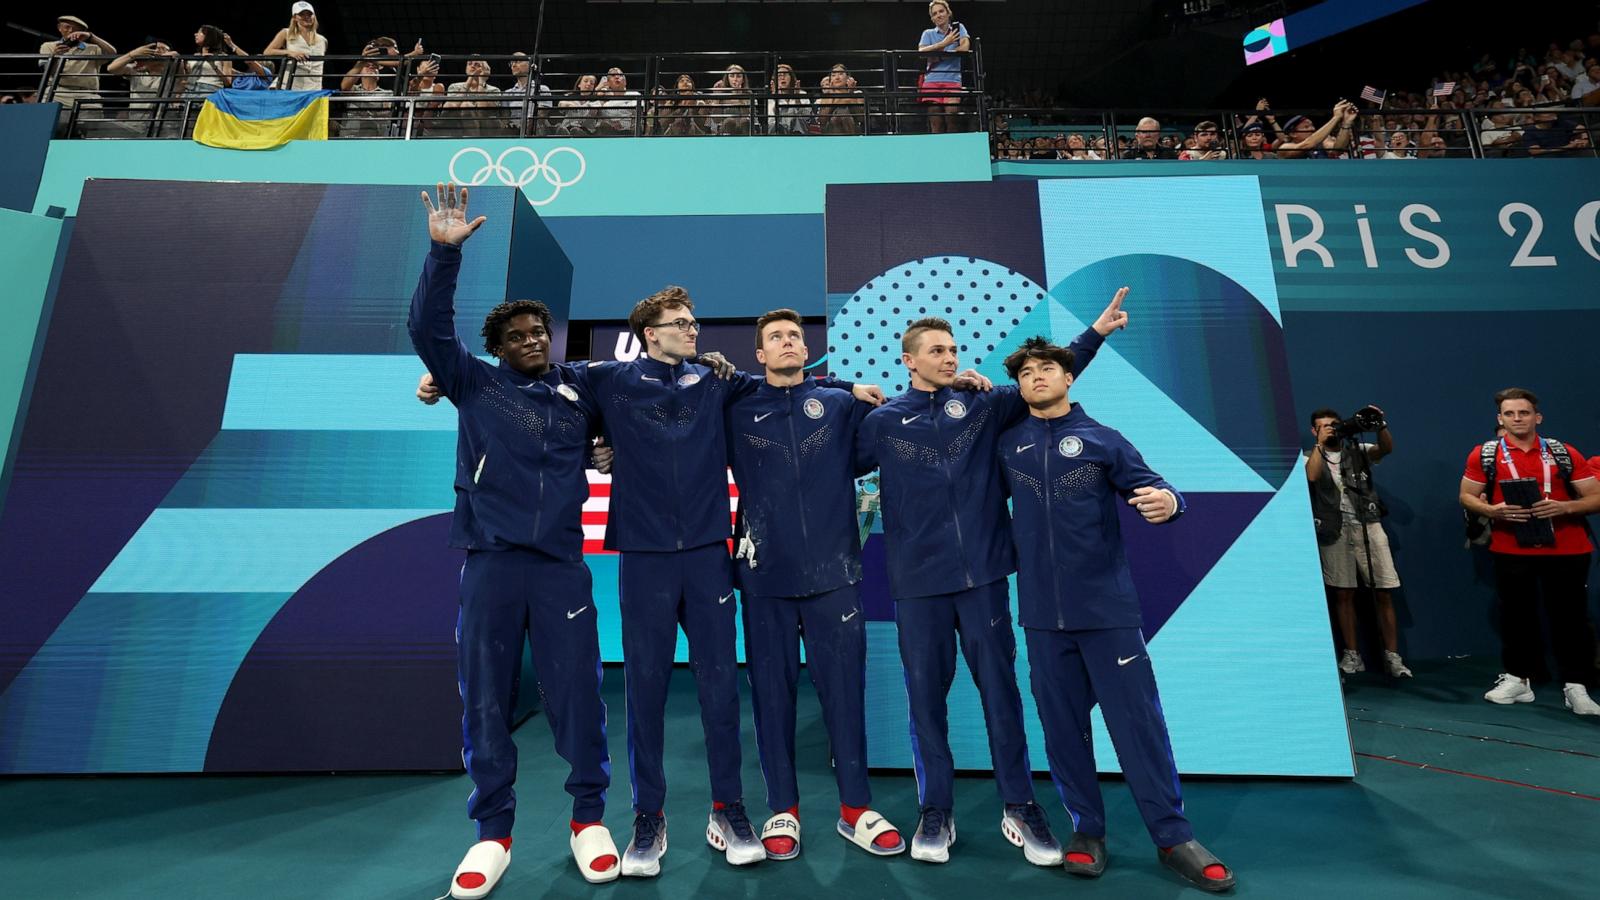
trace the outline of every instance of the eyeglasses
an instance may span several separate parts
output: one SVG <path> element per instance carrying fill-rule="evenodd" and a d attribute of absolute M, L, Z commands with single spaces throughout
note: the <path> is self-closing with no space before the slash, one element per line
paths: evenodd
<path fill-rule="evenodd" d="M 646 327 L 663 328 L 673 328 L 681 332 L 687 332 L 700 333 L 702 325 L 697 321 L 683 318 L 653 324 Z"/>

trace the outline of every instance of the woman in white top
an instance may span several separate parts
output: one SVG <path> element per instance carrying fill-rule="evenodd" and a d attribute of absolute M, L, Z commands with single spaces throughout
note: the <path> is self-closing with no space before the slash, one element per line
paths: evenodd
<path fill-rule="evenodd" d="M 811 118 L 809 100 L 801 87 L 793 69 L 789 64 L 779 63 L 769 89 L 774 98 L 768 100 L 767 109 L 769 128 L 772 134 L 806 134 Z"/>
<path fill-rule="evenodd" d="M 328 39 L 318 33 L 318 21 L 311 3 L 302 1 L 293 4 L 291 21 L 287 27 L 279 31 L 263 54 L 270 56 L 285 56 L 295 61 L 292 66 L 294 77 L 288 87 L 294 90 L 320 90 L 323 86 L 323 57 L 327 53 Z M 285 66 L 286 73 L 292 67 Z"/>

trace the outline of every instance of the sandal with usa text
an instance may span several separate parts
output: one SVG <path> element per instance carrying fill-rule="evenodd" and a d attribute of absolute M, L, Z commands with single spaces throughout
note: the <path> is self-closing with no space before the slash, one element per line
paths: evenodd
<path fill-rule="evenodd" d="M 770 817 L 763 826 L 760 836 L 761 842 L 765 846 L 768 859 L 781 861 L 795 859 L 800 853 L 800 824 L 796 817 L 787 812 L 779 812 Z M 787 838 L 789 842 L 789 849 L 784 852 L 776 852 L 769 840 Z"/>
<path fill-rule="evenodd" d="M 452 878 L 450 896 L 454 900 L 479 900 L 490 893 L 503 875 L 510 862 L 510 852 L 500 841 L 486 840 L 474 844 L 466 853 Z"/>
<path fill-rule="evenodd" d="M 1174 847 L 1157 851 L 1160 862 L 1195 886 L 1209 892 L 1222 892 L 1232 889 L 1236 883 L 1233 871 L 1223 864 L 1197 841 L 1191 840 Z"/>
<path fill-rule="evenodd" d="M 837 828 L 839 834 L 857 846 L 874 855 L 881 856 L 891 856 L 903 853 L 907 848 L 903 838 L 889 847 L 882 846 L 877 841 L 880 836 L 891 833 L 898 834 L 898 830 L 891 823 L 875 810 L 867 809 L 858 817 L 856 826 L 852 827 L 842 818 L 838 819 Z"/>

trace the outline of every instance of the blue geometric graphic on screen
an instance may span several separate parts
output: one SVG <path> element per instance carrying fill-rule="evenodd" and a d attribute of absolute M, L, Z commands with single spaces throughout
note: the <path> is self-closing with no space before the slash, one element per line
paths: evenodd
<path fill-rule="evenodd" d="M 1130 286 L 1129 302 L 1145 322 L 1159 322 L 1159 327 L 1131 327 L 1114 337 L 1116 351 L 1273 486 L 1281 486 L 1299 461 L 1299 440 L 1290 396 L 1275 387 L 1288 382 L 1288 365 L 1281 326 L 1260 301 L 1232 279 L 1208 267 L 1185 259 L 1149 254 L 1132 254 L 1105 259 L 1079 269 L 1051 288 L 1051 293 L 1082 319 L 1092 319 L 1117 286 Z"/>
<path fill-rule="evenodd" d="M 1090 367 L 1071 387 L 1071 398 L 1104 423 L 1121 431 L 1140 451 L 1150 466 L 1184 491 L 1267 492 L 1274 488 L 1119 352 L 1130 333 L 1136 330 L 1165 330 L 1166 321 L 1138 313 L 1130 328 L 1113 333 L 1103 344 Z M 998 343 L 995 350 L 976 363 L 977 370 L 997 384 L 1014 384 L 1003 365 L 1004 359 L 1026 339 L 1040 334 L 1064 346 L 1084 331 L 1088 325 L 1054 297 L 1049 297 Z M 1083 303 L 1096 317 L 1111 293 L 1101 297 L 1087 296 Z M 1130 294 L 1129 308 L 1140 308 Z"/>
<path fill-rule="evenodd" d="M 880 384 L 892 396 L 910 387 L 901 360 L 900 338 L 908 322 L 930 315 L 948 320 L 954 330 L 963 369 L 983 358 L 1047 296 L 1043 288 L 1021 274 L 991 261 L 973 257 L 944 256 L 900 262 L 860 287 L 836 310 L 830 310 L 829 347 L 834 373 L 848 380 Z"/>
<path fill-rule="evenodd" d="M 1110 258 L 1132 254 L 1151 254 L 1183 258 L 1224 273 L 1256 298 L 1274 319 L 1281 322 L 1273 257 L 1263 221 L 1261 185 L 1255 176 L 1054 178 L 1036 181 L 1046 272 L 1044 283 L 1054 286 L 1081 268 Z M 1137 317 L 1140 299 L 1137 293 L 1129 297 L 1130 312 Z"/>
<path fill-rule="evenodd" d="M 0 769 L 12 773 L 201 771 L 212 725 L 235 670 L 260 632 L 290 595 L 286 592 L 192 592 L 86 593 L 0 698 L 0 733 L 25 738 L 0 742 Z"/>
<path fill-rule="evenodd" d="M 1311 531 L 1308 493 L 1293 481 L 1280 488 L 1150 643 L 1177 761 L 1186 772 L 1238 772 L 1346 777 L 1353 775 L 1347 729 L 1338 680 L 1328 664 L 1334 653 L 1321 583 L 1318 555 Z M 1216 671 L 1222 658 L 1248 658 L 1248 671 L 1271 677 L 1243 677 L 1231 672 L 1223 684 L 1201 674 Z M 1168 671 L 1195 677 L 1168 678 Z M 1218 692 L 1225 684 L 1225 701 Z"/>

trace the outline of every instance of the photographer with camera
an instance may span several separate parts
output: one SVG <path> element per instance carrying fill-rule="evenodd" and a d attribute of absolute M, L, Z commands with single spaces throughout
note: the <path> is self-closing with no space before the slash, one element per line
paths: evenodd
<path fill-rule="evenodd" d="M 1306 455 L 1306 469 L 1325 585 L 1333 591 L 1336 619 L 1343 648 L 1338 664 L 1342 673 L 1352 674 L 1366 670 L 1358 649 L 1354 603 L 1357 590 L 1362 584 L 1371 589 L 1385 649 L 1385 667 L 1391 678 L 1413 677 L 1398 651 L 1396 619 L 1390 591 L 1401 586 L 1381 519 L 1386 513 L 1371 477 L 1372 466 L 1393 451 L 1393 439 L 1380 408 L 1368 405 L 1345 421 L 1332 409 L 1322 408 L 1311 414 L 1311 428 L 1316 444 Z M 1358 439 L 1365 432 L 1376 432 L 1377 443 L 1363 443 Z"/>
<path fill-rule="evenodd" d="M 42 66 L 53 56 L 63 57 L 59 64 L 54 93 L 49 98 L 61 104 L 58 127 L 64 126 L 69 119 L 75 102 L 99 99 L 101 57 L 115 57 L 120 52 L 108 42 L 91 32 L 83 19 L 68 14 L 57 18 L 56 26 L 59 40 L 42 42 L 39 51 Z"/>
<path fill-rule="evenodd" d="M 1484 699 L 1501 705 L 1534 701 L 1531 678 L 1541 667 L 1543 654 L 1538 606 L 1543 604 L 1567 708 L 1578 714 L 1600 716 L 1600 708 L 1587 690 L 1595 678 L 1595 653 L 1588 613 L 1587 579 L 1593 542 L 1585 517 L 1600 510 L 1600 488 L 1589 462 L 1570 444 L 1538 436 L 1538 397 L 1523 388 L 1506 388 L 1495 395 L 1498 418 L 1505 431 L 1501 438 L 1475 446 L 1469 454 L 1459 492 L 1460 503 L 1468 512 L 1490 520 L 1490 545 L 1500 606 L 1503 672 Z"/>

